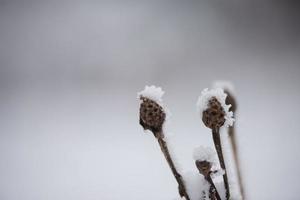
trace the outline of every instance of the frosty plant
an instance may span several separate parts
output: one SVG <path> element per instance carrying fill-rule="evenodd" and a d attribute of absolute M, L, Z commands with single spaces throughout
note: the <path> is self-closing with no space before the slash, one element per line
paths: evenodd
<path fill-rule="evenodd" d="M 201 147 L 196 148 L 193 155 L 197 169 L 199 170 L 199 173 L 203 175 L 205 179 L 209 184 L 209 193 L 208 197 L 212 200 L 221 200 L 220 196 L 213 181 L 211 177 L 212 174 L 215 173 L 212 169 L 213 165 L 215 165 L 215 153 L 212 149 L 208 147 L 204 147 L 200 146 Z"/>
<path fill-rule="evenodd" d="M 166 112 L 162 104 L 162 95 L 165 93 L 159 87 L 151 86 L 150 87 L 146 86 L 144 91 L 140 92 L 138 95 L 141 100 L 140 109 L 140 124 L 145 130 L 149 130 L 153 133 L 159 144 L 162 152 L 164 155 L 175 178 L 178 184 L 179 193 L 181 197 L 185 197 L 187 200 L 191 200 L 187 192 L 185 184 L 183 179 L 181 175 L 178 171 L 170 154 L 164 134 L 163 127 L 166 117 Z"/>
<path fill-rule="evenodd" d="M 233 126 L 228 127 L 228 134 L 230 138 L 232 147 L 233 155 L 235 163 L 237 169 L 237 173 L 238 181 L 240 188 L 240 192 L 243 198 L 244 197 L 245 198 L 244 190 L 241 172 L 239 161 L 238 149 L 237 144 L 235 126 L 235 124 L 231 125 Z M 223 81 L 219 81 L 214 84 L 216 88 L 223 88 L 225 93 L 227 94 L 226 100 L 226 104 L 231 105 L 231 106 L 229 109 L 230 112 L 231 110 L 234 114 L 234 116 L 236 119 L 237 102 L 234 95 L 234 89 L 233 85 L 229 82 Z"/>
<path fill-rule="evenodd" d="M 226 99 L 226 95 L 222 89 L 218 88 L 213 90 L 204 89 L 201 94 L 198 100 L 197 104 L 198 110 L 201 116 L 202 120 L 206 127 L 210 128 L 212 132 L 213 141 L 217 152 L 221 168 L 226 172 L 223 174 L 223 178 L 226 191 L 226 199 L 229 199 L 230 195 L 229 186 L 226 168 L 221 144 L 220 133 L 219 131 L 222 126 L 232 126 L 234 121 L 233 114 L 229 109 L 231 105 L 226 105 L 225 101 Z"/>
<path fill-rule="evenodd" d="M 144 90 L 138 93 L 138 97 L 140 100 L 140 125 L 146 130 L 150 130 L 158 141 L 162 152 L 178 184 L 179 193 L 182 198 L 186 200 L 190 200 L 209 199 L 214 200 L 229 199 L 241 199 L 240 196 L 235 194 L 231 198 L 230 194 L 227 169 L 225 165 L 220 134 L 220 127 L 231 127 L 234 121 L 233 117 L 233 113 L 230 109 L 231 105 L 227 105 L 226 98 L 227 96 L 222 89 L 218 88 L 210 90 L 207 89 L 203 90 L 197 102 L 198 111 L 205 126 L 211 129 L 214 144 L 218 159 L 216 162 L 215 153 L 212 149 L 201 147 L 195 149 L 194 154 L 195 164 L 197 169 L 201 175 L 196 177 L 201 179 L 198 183 L 202 183 L 204 184 L 197 187 L 190 187 L 192 183 L 188 180 L 184 180 L 183 176 L 180 174 L 174 162 L 173 152 L 171 156 L 168 145 L 168 141 L 165 134 L 165 125 L 168 115 L 162 101 L 162 97 L 164 93 L 160 87 L 150 86 L 146 86 Z M 213 179 L 216 172 L 222 172 L 224 186 L 217 190 L 216 183 Z M 213 168 L 218 168 L 220 165 L 221 169 L 213 170 Z M 197 188 L 198 193 L 193 192 Z M 220 182 L 217 183 L 220 187 Z"/>

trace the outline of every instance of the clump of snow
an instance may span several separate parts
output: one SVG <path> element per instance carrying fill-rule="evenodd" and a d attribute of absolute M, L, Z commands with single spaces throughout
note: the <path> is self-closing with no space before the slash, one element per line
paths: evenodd
<path fill-rule="evenodd" d="M 223 179 L 219 181 L 214 180 L 214 183 L 217 190 L 221 198 L 222 199 L 226 199 L 226 193 L 223 181 Z M 231 198 L 229 199 L 231 200 Z"/>
<path fill-rule="evenodd" d="M 230 190 L 230 200 L 242 200 L 242 197 L 239 191 L 240 190 L 232 189 L 234 188 L 238 188 L 240 187 L 236 184 L 238 183 L 234 183 L 233 185 L 232 181 L 229 186 Z"/>
<path fill-rule="evenodd" d="M 234 120 L 232 111 L 229 111 L 229 107 L 230 109 L 231 105 L 226 105 L 225 101 L 228 94 L 224 93 L 223 89 L 219 88 L 208 90 L 208 88 L 207 88 L 202 91 L 200 97 L 198 98 L 197 105 L 198 111 L 200 114 L 202 119 L 203 110 L 204 112 L 208 107 L 209 100 L 214 97 L 219 101 L 225 112 L 225 117 L 224 115 L 225 121 L 225 122 L 223 126 L 228 127 L 233 125 Z"/>
<path fill-rule="evenodd" d="M 209 183 L 205 180 L 203 176 L 198 173 L 194 172 L 187 172 L 182 175 L 186 186 L 187 192 L 191 200 L 202 200 L 204 195 L 209 193 Z M 204 199 L 209 199 L 207 194 L 207 198 Z"/>
<path fill-rule="evenodd" d="M 232 95 L 234 95 L 235 91 L 235 88 L 233 84 L 229 81 L 219 80 L 221 81 L 215 81 L 213 84 L 213 88 L 221 88 L 226 91 L 227 91 Z"/>
<path fill-rule="evenodd" d="M 162 96 L 163 96 L 165 92 L 163 91 L 161 87 L 157 87 L 153 85 L 149 86 L 145 86 L 145 89 L 142 91 L 138 93 L 138 98 L 143 97 L 149 98 L 150 99 L 156 102 L 160 105 L 162 104 Z"/>
<path fill-rule="evenodd" d="M 209 147 L 200 146 L 196 148 L 195 147 L 193 154 L 193 156 L 194 160 L 205 161 L 206 161 L 210 162 L 214 164 L 216 161 L 216 153 L 213 149 Z"/>

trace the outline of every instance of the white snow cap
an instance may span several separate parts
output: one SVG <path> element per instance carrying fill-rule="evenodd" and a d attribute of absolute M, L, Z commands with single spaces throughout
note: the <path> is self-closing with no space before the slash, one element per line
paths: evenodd
<path fill-rule="evenodd" d="M 137 98 L 140 99 L 140 97 L 144 97 L 154 101 L 159 105 L 161 106 L 166 115 L 164 125 L 163 123 L 163 127 L 165 134 L 166 136 L 169 132 L 167 128 L 169 123 L 170 123 L 171 113 L 169 109 L 165 106 L 164 106 L 163 102 L 162 97 L 163 96 L 165 92 L 163 91 L 161 87 L 157 87 L 153 85 L 149 86 L 146 85 L 143 91 L 137 93 Z"/>
<path fill-rule="evenodd" d="M 196 148 L 195 148 L 193 153 L 193 157 L 196 162 L 196 160 L 203 161 L 207 161 L 213 163 L 215 163 L 215 158 L 216 154 L 214 150 L 213 149 L 209 147 L 200 146 Z"/>
<path fill-rule="evenodd" d="M 151 86 L 145 86 L 145 89 L 142 91 L 138 93 L 138 98 L 143 97 L 149 98 L 150 99 L 156 102 L 161 105 L 162 103 L 162 97 L 165 92 L 160 88 L 162 87 L 157 87 L 153 85 Z"/>
<path fill-rule="evenodd" d="M 219 101 L 224 110 L 225 114 L 224 119 L 225 117 L 225 122 L 223 126 L 228 127 L 233 125 L 234 120 L 232 111 L 229 111 L 229 107 L 230 109 L 231 105 L 226 105 L 225 101 L 228 94 L 224 93 L 223 89 L 219 88 L 208 90 L 208 88 L 207 88 L 202 91 L 200 97 L 198 98 L 197 105 L 198 111 L 200 114 L 202 119 L 203 110 L 204 112 L 208 107 L 209 100 L 214 97 Z"/>
<path fill-rule="evenodd" d="M 206 181 L 202 175 L 195 171 L 189 171 L 184 173 L 183 172 L 182 176 L 186 185 L 187 192 L 191 200 L 198 200 L 202 199 L 206 200 L 208 199 L 208 195 L 207 196 L 207 198 L 203 198 L 203 191 L 206 194 L 210 193 L 209 192 L 209 188 L 210 184 Z"/>

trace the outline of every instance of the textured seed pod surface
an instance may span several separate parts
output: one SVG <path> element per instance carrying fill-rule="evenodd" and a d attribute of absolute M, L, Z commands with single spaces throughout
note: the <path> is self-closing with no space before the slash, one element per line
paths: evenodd
<path fill-rule="evenodd" d="M 154 101 L 144 97 L 141 97 L 142 102 L 140 106 L 140 123 L 143 127 L 144 129 L 148 129 L 152 131 L 154 133 L 161 130 L 164 122 L 165 120 L 166 115 L 163 109 L 159 104 Z"/>
<path fill-rule="evenodd" d="M 214 97 L 210 99 L 208 103 L 208 107 L 204 112 L 203 110 L 202 120 L 206 127 L 213 129 L 215 128 L 219 128 L 224 125 L 225 121 L 225 112 L 219 101 Z"/>
<path fill-rule="evenodd" d="M 210 172 L 211 172 L 211 168 L 212 166 L 210 162 L 206 161 L 200 161 L 198 160 L 194 163 L 196 163 L 196 166 L 201 174 L 206 177 L 209 176 Z"/>

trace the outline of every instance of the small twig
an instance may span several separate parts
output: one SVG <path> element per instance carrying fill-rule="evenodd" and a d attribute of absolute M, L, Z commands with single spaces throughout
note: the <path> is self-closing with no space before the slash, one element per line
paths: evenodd
<path fill-rule="evenodd" d="M 223 178 L 226 191 L 226 199 L 229 199 L 230 195 L 228 180 L 226 168 L 223 155 L 221 144 L 220 134 L 219 132 L 219 128 L 216 128 L 212 129 L 212 134 L 214 143 L 217 153 L 220 163 L 221 168 L 224 170 Z"/>
<path fill-rule="evenodd" d="M 164 155 L 171 170 L 178 184 L 179 193 L 181 197 L 183 196 L 187 199 L 185 200 L 190 200 L 190 198 L 187 192 L 186 187 L 184 183 L 184 181 L 182 177 L 178 172 L 170 155 L 169 150 L 166 143 L 163 138 L 164 136 L 163 132 L 161 131 L 154 134 L 156 137 L 160 146 L 161 150 Z"/>
<path fill-rule="evenodd" d="M 212 179 L 210 176 L 204 178 L 210 183 L 210 187 L 209 191 L 210 189 L 210 194 L 213 195 L 215 195 L 216 199 L 217 200 L 221 200 L 220 196 Z M 215 197 L 211 197 L 211 199 L 213 198 Z"/>

